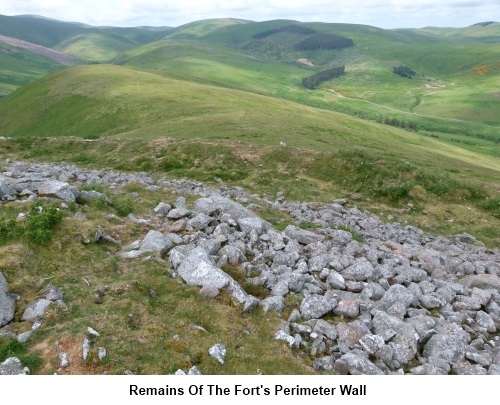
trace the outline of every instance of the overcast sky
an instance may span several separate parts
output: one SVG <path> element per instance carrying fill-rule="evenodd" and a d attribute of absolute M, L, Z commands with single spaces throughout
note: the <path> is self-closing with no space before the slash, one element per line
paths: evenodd
<path fill-rule="evenodd" d="M 315 0 L 205 0 L 64 0 L 0 0 L 0 14 L 7 15 L 34 14 L 66 21 L 76 21 L 93 25 L 136 26 L 142 25 L 175 27 L 193 21 L 204 19 L 229 17 L 259 21 L 278 19 L 291 19 L 306 22 L 315 21 L 366 24 L 384 28 L 415 28 L 431 26 L 462 27 L 485 21 L 500 21 L 500 0 Z"/>

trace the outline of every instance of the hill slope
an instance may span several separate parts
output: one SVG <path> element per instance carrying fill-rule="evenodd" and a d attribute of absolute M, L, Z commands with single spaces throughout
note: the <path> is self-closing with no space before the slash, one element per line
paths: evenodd
<path fill-rule="evenodd" d="M 325 97 L 315 92 L 309 92 L 300 86 L 302 78 L 327 68 L 346 65 L 346 75 L 324 83 L 323 87 L 333 88 L 348 96 L 404 111 L 455 119 L 464 118 L 473 122 L 499 126 L 500 119 L 492 107 L 499 78 L 500 49 L 494 37 L 485 32 L 476 34 L 478 38 L 489 38 L 483 43 L 476 41 L 472 44 L 465 28 L 460 36 L 450 37 L 433 30 L 385 30 L 368 26 L 348 24 L 303 23 L 286 20 L 260 22 L 230 23 L 226 20 L 192 23 L 174 30 L 163 40 L 127 52 L 114 59 L 117 63 L 175 73 L 186 79 L 194 76 L 198 80 L 250 89 L 259 80 L 258 90 L 298 101 L 315 102 Z M 339 35 L 353 40 L 355 46 L 337 50 L 297 50 L 297 43 L 311 36 L 311 31 L 323 35 Z M 403 64 L 417 72 L 412 81 L 393 73 L 393 67 Z M 348 108 L 361 110 L 347 99 L 337 100 Z M 308 60 L 315 64 L 313 68 L 300 64 L 297 60 Z M 378 108 L 378 114 L 391 115 L 390 110 Z M 176 47 L 180 47 L 185 54 L 180 56 Z M 251 64 L 249 56 L 260 63 Z M 495 26 L 480 27 L 492 31 Z M 248 84 L 250 78 L 254 79 L 252 85 Z M 226 48 L 231 48 L 238 53 L 232 52 Z M 229 52 L 231 57 L 222 56 Z"/>
<path fill-rule="evenodd" d="M 188 138 L 246 140 L 254 144 L 277 145 L 280 141 L 299 147 L 331 150 L 361 148 L 385 153 L 390 150 L 393 155 L 414 160 L 422 164 L 436 164 L 436 154 L 453 166 L 453 160 L 460 159 L 455 164 L 467 162 L 473 166 L 499 170 L 500 165 L 497 159 L 479 155 L 412 133 L 372 123 L 336 113 L 312 108 L 279 99 L 240 91 L 173 79 L 167 76 L 111 65 L 95 65 L 67 69 L 53 73 L 17 91 L 0 101 L 1 126 L 0 135 L 17 137 L 34 136 L 62 136 L 73 135 L 85 137 L 117 135 L 130 137 L 153 138 L 160 136 Z"/>
<path fill-rule="evenodd" d="M 0 35 L 11 37 L 28 42 L 57 50 L 85 60 L 101 62 L 106 61 L 124 51 L 161 38 L 170 30 L 166 27 L 133 27 L 129 28 L 111 27 L 95 27 L 79 23 L 66 22 L 34 16 L 6 16 L 0 15 Z"/>
<path fill-rule="evenodd" d="M 0 39 L 0 96 L 6 95 L 17 88 L 34 80 L 54 70 L 64 67 L 62 64 L 57 62 L 50 58 L 32 52 L 26 49 L 12 45 Z"/>

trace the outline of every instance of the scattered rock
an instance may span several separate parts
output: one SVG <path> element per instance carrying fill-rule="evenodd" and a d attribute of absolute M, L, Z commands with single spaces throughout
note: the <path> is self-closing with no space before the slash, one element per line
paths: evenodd
<path fill-rule="evenodd" d="M 52 303 L 53 302 L 43 298 L 38 298 L 27 306 L 23 314 L 21 319 L 24 321 L 29 321 L 34 322 L 41 318 Z"/>
<path fill-rule="evenodd" d="M 295 240 L 301 244 L 306 245 L 317 242 L 322 242 L 325 238 L 325 236 L 314 233 L 313 232 L 301 229 L 293 225 L 288 225 L 283 232 L 288 238 Z"/>
<path fill-rule="evenodd" d="M 29 367 L 23 367 L 20 360 L 15 357 L 11 357 L 6 359 L 3 363 L 0 363 L 0 375 L 26 375 L 30 373 Z"/>
<path fill-rule="evenodd" d="M 209 349 L 209 355 L 218 361 L 219 363 L 224 364 L 224 362 L 227 351 L 225 346 L 221 344 L 216 344 Z"/>
<path fill-rule="evenodd" d="M 87 333 L 95 337 L 100 337 L 100 334 L 95 330 L 91 327 L 87 327 Z"/>
<path fill-rule="evenodd" d="M 82 354 L 83 360 L 87 360 L 88 356 L 90 352 L 91 347 L 91 343 L 89 339 L 88 338 L 84 338 L 82 349 Z"/>
<path fill-rule="evenodd" d="M 60 199 L 66 202 L 73 202 L 76 200 L 75 195 L 68 183 L 66 183 L 54 180 L 50 180 L 42 183 L 38 188 L 38 195 L 41 197 L 51 197 Z"/>
<path fill-rule="evenodd" d="M 223 288 L 247 310 L 258 304 L 259 300 L 245 292 L 240 284 L 221 268 L 228 264 L 251 284 L 267 292 L 260 303 L 263 309 L 281 314 L 288 296 L 293 294 L 300 299 L 299 309 L 294 310 L 274 337 L 297 350 L 305 351 L 315 370 L 348 374 L 401 374 L 404 370 L 412 374 L 499 374 L 500 355 L 495 352 L 500 345 L 496 335 L 500 327 L 500 251 L 486 248 L 470 234 L 456 235 L 450 238 L 429 235 L 416 228 L 395 222 L 386 224 L 373 215 L 348 206 L 345 198 L 329 204 L 286 201 L 282 192 L 271 198 L 247 194 L 241 188 L 222 185 L 213 188 L 185 179 L 152 179 L 143 173 L 126 173 L 86 170 L 65 164 L 57 165 L 25 163 L 14 164 L 0 175 L 0 198 L 1 202 L 36 198 L 37 193 L 52 200 L 57 199 L 63 208 L 73 201 L 83 205 L 98 198 L 110 202 L 102 193 L 75 189 L 65 181 L 77 181 L 78 185 L 109 184 L 112 194 L 119 193 L 129 183 L 143 184 L 148 190 L 169 189 L 181 196 L 173 204 L 161 203 L 152 210 L 148 219 L 129 215 L 130 221 L 149 231 L 145 238 L 123 248 L 117 255 L 122 258 L 138 258 L 147 254 L 151 260 L 166 264 L 160 256 L 168 255 L 169 274 L 201 287 L 200 295 L 215 299 Z M 27 306 L 23 320 L 37 321 L 53 302 L 62 303 L 63 293 L 58 287 L 48 285 L 41 291 L 37 300 Z M 18 296 L 10 293 L 8 285 L 0 272 L 0 327 L 12 322 Z M 270 207 L 287 213 L 294 222 L 281 232 L 248 209 Z M 7 327 L 0 329 L 0 335 L 23 340 L 30 338 L 31 330 L 17 336 Z M 95 240 L 120 244 L 100 227 L 95 236 Z M 91 342 L 97 336 L 89 331 L 82 351 L 85 358 L 89 355 Z M 196 201 L 192 210 L 187 209 L 184 195 L 203 195 Z M 301 229 L 300 223 L 314 223 L 317 227 L 313 231 Z M 354 232 L 360 235 L 362 242 L 353 241 Z M 109 218 L 111 226 L 117 224 L 117 216 Z M 87 221 L 83 206 L 80 221 Z M 156 293 L 149 289 L 149 296 L 155 299 Z M 102 302 L 106 292 L 96 298 Z M 250 200 L 259 202 L 244 207 Z"/>
<path fill-rule="evenodd" d="M 13 295 L 9 293 L 10 288 L 5 278 L 0 271 L 0 327 L 1 327 L 11 322 L 14 317 L 16 301 Z"/>
<path fill-rule="evenodd" d="M 340 359 L 335 362 L 335 370 L 341 374 L 362 375 L 382 375 L 385 373 L 374 364 L 361 352 L 358 351 L 354 352 L 348 353 L 343 355 Z"/>
<path fill-rule="evenodd" d="M 62 368 L 65 368 L 69 366 L 69 361 L 68 356 L 66 352 L 62 352 L 58 353 L 59 362 L 59 366 Z"/>
<path fill-rule="evenodd" d="M 101 361 L 102 360 L 107 356 L 107 350 L 105 348 L 101 347 L 99 347 L 98 350 L 98 357 Z"/>

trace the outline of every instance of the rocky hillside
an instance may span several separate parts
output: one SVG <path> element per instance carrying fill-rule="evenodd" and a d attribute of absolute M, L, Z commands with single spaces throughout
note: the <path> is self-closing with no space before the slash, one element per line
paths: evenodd
<path fill-rule="evenodd" d="M 286 190 L 272 197 L 246 193 L 242 188 L 213 187 L 187 180 L 154 179 L 143 173 L 136 174 L 82 169 L 73 166 L 7 162 L 0 177 L 0 247 L 26 242 L 22 235 L 6 237 L 8 228 L 30 225 L 40 212 L 57 207 L 63 221 L 77 221 L 81 236 L 78 242 L 82 247 L 101 244 L 120 269 L 138 263 L 154 263 L 165 270 L 164 280 L 178 280 L 177 289 L 198 288 L 205 306 L 210 307 L 221 301 L 235 308 L 243 320 L 252 313 L 275 314 L 276 328 L 260 344 L 275 343 L 312 373 L 368 374 L 500 374 L 500 251 L 487 248 L 471 235 L 436 236 L 397 222 L 385 223 L 369 212 L 361 212 L 351 200 L 339 199 L 327 204 L 286 201 Z M 0 263 L 0 339 L 18 342 L 36 350 L 44 339 L 61 334 L 69 315 L 78 316 L 71 285 L 54 282 L 63 278 L 54 271 L 40 283 L 31 280 L 32 291 L 20 285 L 15 272 Z M 102 373 L 119 352 L 117 347 L 104 347 L 98 325 L 89 326 L 71 351 L 66 350 L 62 336 L 44 352 L 43 361 L 55 365 L 51 372 L 66 373 Z M 211 373 L 210 361 L 218 362 L 222 367 L 245 343 L 235 345 L 217 341 L 208 346 L 201 339 L 197 343 L 204 354 L 179 365 L 178 373 Z M 131 208 L 128 216 L 107 215 L 107 221 L 94 226 L 92 207 L 112 207 L 124 192 L 132 199 L 140 199 L 142 193 L 151 193 L 156 201 L 146 215 Z M 16 357 L 0 358 L 0 374 L 25 373 L 30 371 Z M 96 304 L 106 301 L 111 311 L 117 289 L 92 286 Z M 279 230 L 257 213 L 269 212 L 289 219 L 287 227 Z M 131 312 L 128 321 L 132 331 L 141 328 L 141 316 Z M 140 373 L 149 368 L 134 364 L 113 372 Z M 61 325 L 56 327 L 51 321 L 57 311 L 67 314 L 58 319 Z M 155 289 L 145 291 L 151 300 L 159 294 Z M 137 191 L 124 191 L 129 184 L 140 185 Z M 215 325 L 196 326 L 208 333 Z M 165 307 L 160 314 L 167 318 L 169 310 Z M 85 362 L 95 367 L 89 371 Z M 246 329 L 244 335 L 255 333 Z"/>

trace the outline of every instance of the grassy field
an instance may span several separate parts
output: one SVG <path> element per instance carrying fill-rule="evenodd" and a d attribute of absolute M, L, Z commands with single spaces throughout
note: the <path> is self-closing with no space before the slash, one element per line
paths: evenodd
<path fill-rule="evenodd" d="M 138 45 L 134 42 L 125 38 L 111 35 L 106 35 L 103 33 L 88 33 L 72 37 L 58 44 L 57 49 L 68 54 L 76 56 L 85 60 L 97 62 L 105 62 L 110 60 L 120 53 Z"/>

